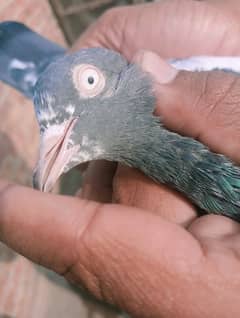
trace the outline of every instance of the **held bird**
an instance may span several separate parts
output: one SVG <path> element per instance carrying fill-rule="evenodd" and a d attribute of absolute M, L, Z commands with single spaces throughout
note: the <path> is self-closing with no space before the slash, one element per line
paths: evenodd
<path fill-rule="evenodd" d="M 202 209 L 206 211 L 227 215 L 234 219 L 240 220 L 240 168 L 235 165 L 223 155 L 213 153 L 205 146 L 192 138 L 184 137 L 169 131 L 161 124 L 161 119 L 153 115 L 155 103 L 151 79 L 137 65 L 129 63 L 118 53 L 100 48 L 84 49 L 72 55 L 66 55 L 50 65 L 40 77 L 35 87 L 34 101 L 37 118 L 40 126 L 41 138 L 40 158 L 34 178 L 36 187 L 44 191 L 50 190 L 59 176 L 78 164 L 88 161 L 102 159 L 119 162 L 139 169 L 154 180 L 168 185 L 183 193 L 193 202 Z M 175 60 L 172 64 L 180 62 Z"/>
<path fill-rule="evenodd" d="M 155 181 L 169 185 L 182 193 L 205 212 L 224 215 L 240 222 L 240 167 L 236 166 L 225 156 L 211 152 L 206 146 L 191 138 L 182 136 L 167 130 L 161 123 L 161 118 L 154 116 L 153 112 L 156 102 L 152 88 L 152 81 L 148 74 L 144 73 L 138 66 L 127 61 L 118 53 L 102 48 L 82 49 L 74 54 L 65 55 L 61 54 L 43 70 L 33 88 L 35 110 L 40 129 L 41 139 L 39 161 L 34 176 L 34 186 L 43 191 L 49 191 L 60 176 L 78 164 L 88 161 L 102 159 L 119 162 L 139 169 Z M 199 70 L 206 71 L 216 69 L 240 73 L 240 57 L 211 57 L 205 56 L 179 60 L 175 59 L 169 60 L 170 64 L 179 69 L 191 71 Z"/>

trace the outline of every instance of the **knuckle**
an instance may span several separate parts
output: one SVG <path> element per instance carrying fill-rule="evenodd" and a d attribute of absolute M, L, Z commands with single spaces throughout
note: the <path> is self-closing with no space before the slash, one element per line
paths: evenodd
<path fill-rule="evenodd" d="M 239 102 L 240 104 L 240 79 L 236 76 L 232 74 L 220 71 L 214 71 L 212 72 L 202 72 L 198 74 L 192 74 L 192 79 L 190 79 L 188 83 L 192 96 L 191 113 L 199 120 L 201 117 L 201 122 L 207 125 L 212 124 L 215 126 L 226 126 L 239 123 L 240 111 Z"/>
<path fill-rule="evenodd" d="M 194 74 L 192 75 L 193 77 L 193 88 L 194 94 L 192 107 L 194 112 L 200 113 L 206 115 L 207 111 L 209 108 L 212 102 L 212 97 L 211 80 L 212 80 L 211 76 L 212 76 L 210 72 L 203 72 L 196 75 L 198 76 L 194 78 Z M 198 75 L 200 75 L 200 79 L 199 77 Z"/>
<path fill-rule="evenodd" d="M 126 26 L 126 25 L 128 18 L 128 10 L 126 10 L 126 7 L 114 7 L 109 9 L 100 17 L 98 27 L 98 33 L 100 28 L 102 35 L 101 34 L 102 39 L 102 42 L 106 42 L 104 44 L 109 47 L 118 51 L 121 51 L 122 46 L 125 38 Z"/>
<path fill-rule="evenodd" d="M 72 263 L 67 265 L 64 269 L 60 274 L 68 280 L 78 284 L 92 293 L 96 297 L 101 300 L 105 300 L 104 291 L 102 285 L 101 278 L 99 272 L 96 268 L 98 263 L 98 257 L 96 253 L 96 244 L 94 237 L 98 234 L 96 234 L 98 226 L 98 215 L 101 214 L 104 209 L 104 205 L 100 204 L 96 204 L 96 202 L 84 201 L 83 210 L 90 214 L 84 228 L 82 226 L 82 218 L 80 218 L 80 221 L 75 223 L 76 229 L 74 233 L 73 255 L 74 255 Z"/>
<path fill-rule="evenodd" d="M 225 127 L 230 126 L 239 126 L 240 112 L 239 103 L 240 105 L 240 82 L 237 76 L 230 74 L 219 72 L 218 74 L 214 74 L 215 78 L 213 78 L 213 82 L 215 79 L 215 84 L 212 89 L 207 96 L 209 101 L 206 104 L 206 119 L 211 122 L 215 122 L 215 126 Z"/>

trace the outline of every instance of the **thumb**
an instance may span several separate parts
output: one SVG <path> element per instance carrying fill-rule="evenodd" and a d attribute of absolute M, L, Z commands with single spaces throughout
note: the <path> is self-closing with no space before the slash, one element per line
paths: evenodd
<path fill-rule="evenodd" d="M 147 72 L 153 77 L 157 102 L 155 113 L 161 117 L 163 123 L 167 128 L 184 135 L 190 136 L 197 139 L 211 148 L 211 150 L 224 154 L 237 162 L 240 162 L 240 155 L 239 151 L 240 143 L 240 132 L 239 128 L 240 114 L 239 110 L 240 96 L 240 78 L 236 74 L 220 71 L 200 72 L 178 71 L 155 53 L 147 51 L 141 51 L 135 56 L 134 61 L 141 65 L 143 70 Z"/>

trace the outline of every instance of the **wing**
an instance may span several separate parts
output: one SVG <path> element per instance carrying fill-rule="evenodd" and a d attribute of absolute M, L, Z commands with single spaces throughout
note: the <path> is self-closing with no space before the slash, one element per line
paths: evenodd
<path fill-rule="evenodd" d="M 61 56 L 65 53 L 65 49 L 62 47 L 44 38 L 21 23 L 15 22 L 4 22 L 0 24 L 0 80 L 14 87 L 26 96 L 32 99 L 34 86 L 40 74 L 41 74 L 51 61 Z"/>

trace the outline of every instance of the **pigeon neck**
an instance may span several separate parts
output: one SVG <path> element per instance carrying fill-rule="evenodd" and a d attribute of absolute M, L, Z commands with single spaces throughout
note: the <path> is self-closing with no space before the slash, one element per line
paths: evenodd
<path fill-rule="evenodd" d="M 168 184 L 182 192 L 190 191 L 188 188 L 188 179 L 193 166 L 199 159 L 196 154 L 200 149 L 203 146 L 190 138 L 184 137 L 169 131 L 160 126 L 159 121 L 154 121 L 150 126 L 141 133 L 138 134 L 131 149 L 125 150 L 125 155 L 121 161 L 128 165 L 139 169 L 157 182 Z"/>
<path fill-rule="evenodd" d="M 240 200 L 239 190 L 240 186 L 239 177 L 240 172 L 239 167 L 234 166 L 227 158 L 222 155 L 210 152 L 208 148 L 192 138 L 180 136 L 161 127 L 157 120 L 152 120 L 151 124 L 148 125 L 148 129 L 144 129 L 143 131 L 134 142 L 134 147 L 121 159 L 126 164 L 138 168 L 155 181 L 169 185 L 185 195 L 194 203 L 203 210 L 209 211 L 227 216 L 239 221 Z"/>
<path fill-rule="evenodd" d="M 135 148 L 125 161 L 127 165 L 135 167 L 141 170 L 148 176 L 159 183 L 166 184 L 184 194 L 194 203 L 201 208 L 205 210 L 230 216 L 231 218 L 239 220 L 239 213 L 236 214 L 236 210 L 239 211 L 240 204 L 239 201 L 239 194 L 237 194 L 237 198 L 233 198 L 234 188 L 238 182 L 238 169 L 235 169 L 231 163 L 224 156 L 212 153 L 202 144 L 191 138 L 181 136 L 175 133 L 170 132 L 158 125 L 151 125 L 142 137 L 142 144 Z M 226 198 L 228 198 L 228 204 Z"/>

